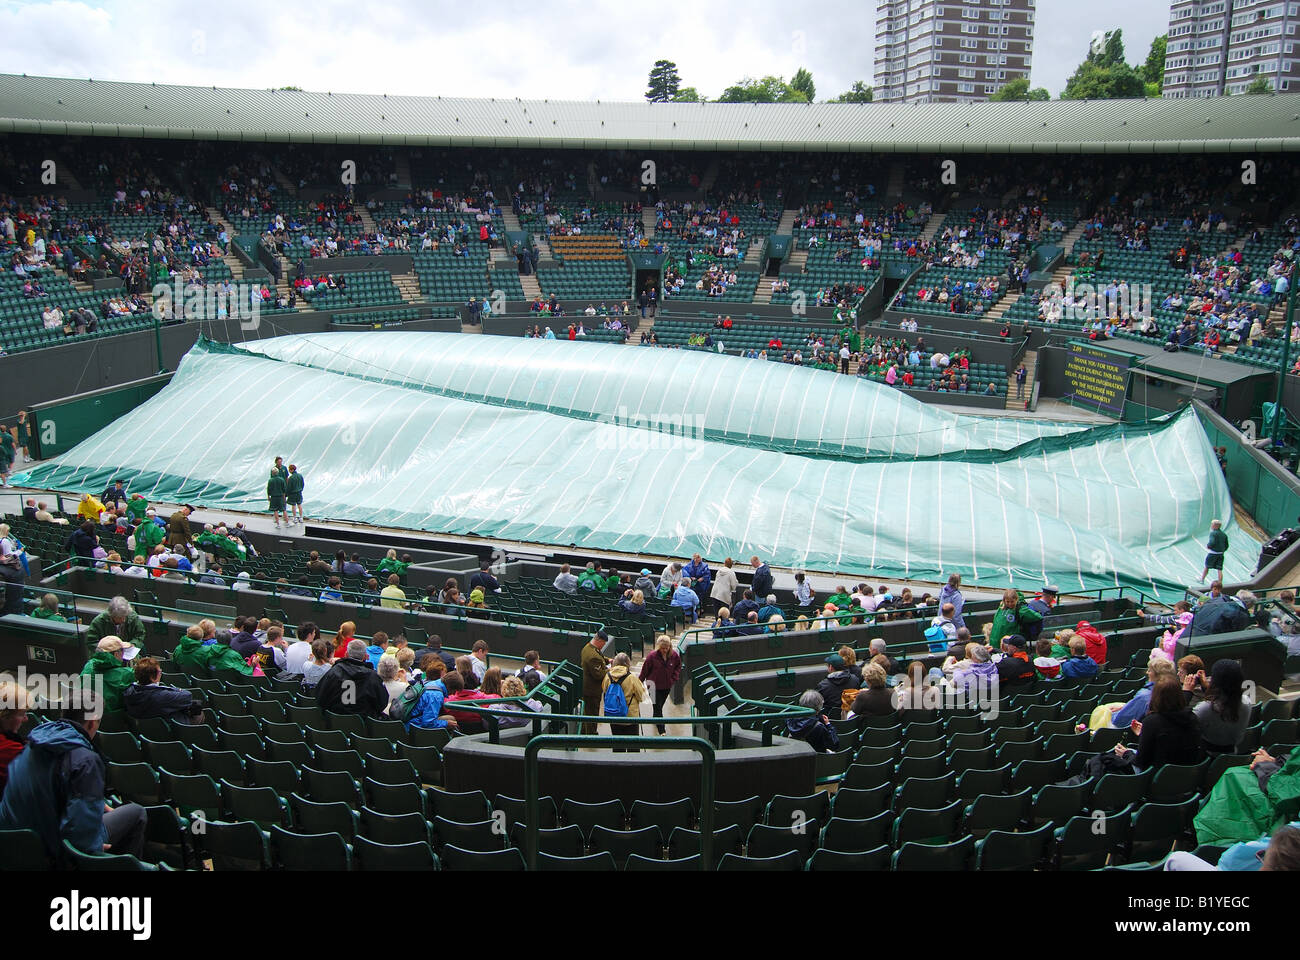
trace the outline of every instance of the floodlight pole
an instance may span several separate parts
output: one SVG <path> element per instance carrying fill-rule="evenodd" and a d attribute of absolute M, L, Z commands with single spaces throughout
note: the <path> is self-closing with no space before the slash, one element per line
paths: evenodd
<path fill-rule="evenodd" d="M 1283 350 L 1279 370 L 1274 413 L 1270 434 L 1272 445 L 1278 445 L 1281 429 L 1285 386 L 1289 368 L 1291 336 L 1293 331 L 1294 315 L 1297 288 L 1296 283 L 1296 272 L 1293 268 L 1289 282 L 1288 296 L 1284 327 L 1284 337 Z"/>

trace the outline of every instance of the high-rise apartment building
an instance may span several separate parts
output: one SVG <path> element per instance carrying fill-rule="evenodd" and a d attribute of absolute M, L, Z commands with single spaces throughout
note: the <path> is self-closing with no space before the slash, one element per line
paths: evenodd
<path fill-rule="evenodd" d="M 1287 0 L 1176 0 L 1171 5 L 1163 91 L 1165 97 L 1198 97 L 1240 94 L 1261 77 L 1273 91 L 1300 91 L 1300 68 L 1297 63 L 1300 46 L 1297 28 L 1300 23 L 1300 3 Z"/>
<path fill-rule="evenodd" d="M 982 101 L 1013 79 L 1029 77 L 1036 0 L 879 0 L 876 33 L 874 88 L 876 101 L 903 102 Z"/>

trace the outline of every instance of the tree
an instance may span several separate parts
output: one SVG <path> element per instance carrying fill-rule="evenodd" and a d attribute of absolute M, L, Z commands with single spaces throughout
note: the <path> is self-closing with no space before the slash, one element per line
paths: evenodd
<path fill-rule="evenodd" d="M 678 90 L 676 94 L 672 99 L 675 102 L 701 102 L 702 100 L 695 87 L 683 87 Z"/>
<path fill-rule="evenodd" d="M 1154 84 L 1157 97 L 1162 91 L 1167 48 L 1167 35 L 1160 35 L 1153 39 L 1146 61 L 1138 70 L 1144 82 L 1149 85 Z"/>
<path fill-rule="evenodd" d="M 854 82 L 849 90 L 828 102 L 853 103 L 866 103 L 873 102 L 874 92 L 872 87 L 859 80 Z"/>
<path fill-rule="evenodd" d="M 1020 101 L 1041 101 L 1050 100 L 1050 93 L 1044 88 L 1029 89 L 1029 81 L 1027 77 L 1019 77 L 1008 82 L 991 95 L 990 100 L 997 102 Z"/>
<path fill-rule="evenodd" d="M 1273 92 L 1273 86 L 1268 80 L 1261 76 L 1257 76 L 1243 93 L 1250 95 L 1268 94 Z"/>
<path fill-rule="evenodd" d="M 680 80 L 676 64 L 669 60 L 661 59 L 655 62 L 649 73 L 648 82 L 648 89 L 645 95 L 646 99 L 651 102 L 666 102 L 673 99 L 679 90 Z"/>
<path fill-rule="evenodd" d="M 725 89 L 717 102 L 734 103 L 742 103 L 807 102 L 808 98 L 802 91 L 794 90 L 782 77 L 769 75 L 759 80 L 748 77 L 744 78 L 738 83 Z"/>
<path fill-rule="evenodd" d="M 813 102 L 815 98 L 815 86 L 812 75 L 807 69 L 800 67 L 793 76 L 789 84 L 789 89 L 803 94 L 806 102 Z"/>
<path fill-rule="evenodd" d="M 1143 97 L 1146 93 L 1144 76 L 1125 62 L 1122 30 L 1117 29 L 1092 40 L 1087 56 L 1070 78 L 1061 95 L 1061 99 L 1098 99 Z"/>

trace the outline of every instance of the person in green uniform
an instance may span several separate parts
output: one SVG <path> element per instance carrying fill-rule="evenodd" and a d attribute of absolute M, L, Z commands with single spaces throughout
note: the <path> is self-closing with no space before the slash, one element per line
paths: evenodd
<path fill-rule="evenodd" d="M 1217 579 L 1222 579 L 1223 561 L 1229 545 L 1228 537 L 1221 529 L 1221 520 L 1216 519 L 1211 521 L 1211 531 L 1207 543 L 1207 552 L 1204 569 L 1200 577 L 1200 582 L 1204 582 L 1208 573 L 1212 569 L 1218 573 Z"/>
<path fill-rule="evenodd" d="M 8 486 L 8 478 L 15 455 L 15 445 L 14 436 L 9 427 L 0 427 L 0 486 Z"/>
<path fill-rule="evenodd" d="M 267 495 L 270 509 L 274 514 L 276 527 L 280 527 L 282 518 L 287 527 L 288 519 L 286 512 L 286 477 L 278 469 L 272 468 L 267 486 Z"/>
<path fill-rule="evenodd" d="M 19 411 L 17 422 L 17 445 L 22 454 L 23 462 L 31 462 L 31 453 L 32 441 L 31 422 L 28 411 L 24 409 Z"/>
<path fill-rule="evenodd" d="M 303 500 L 303 491 L 305 483 L 303 475 L 297 469 L 296 465 L 290 464 L 288 468 L 288 475 L 286 479 L 286 502 L 290 509 L 291 521 L 303 522 L 302 504 Z"/>

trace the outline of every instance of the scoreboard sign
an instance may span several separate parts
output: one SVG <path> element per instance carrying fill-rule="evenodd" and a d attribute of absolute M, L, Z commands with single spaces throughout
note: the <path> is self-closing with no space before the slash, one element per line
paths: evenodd
<path fill-rule="evenodd" d="M 1136 358 L 1131 355 L 1107 350 L 1084 342 L 1072 341 L 1067 344 L 1067 356 L 1064 371 L 1064 390 L 1062 398 L 1068 402 L 1118 417 L 1122 416 L 1127 389 L 1129 369 Z"/>

